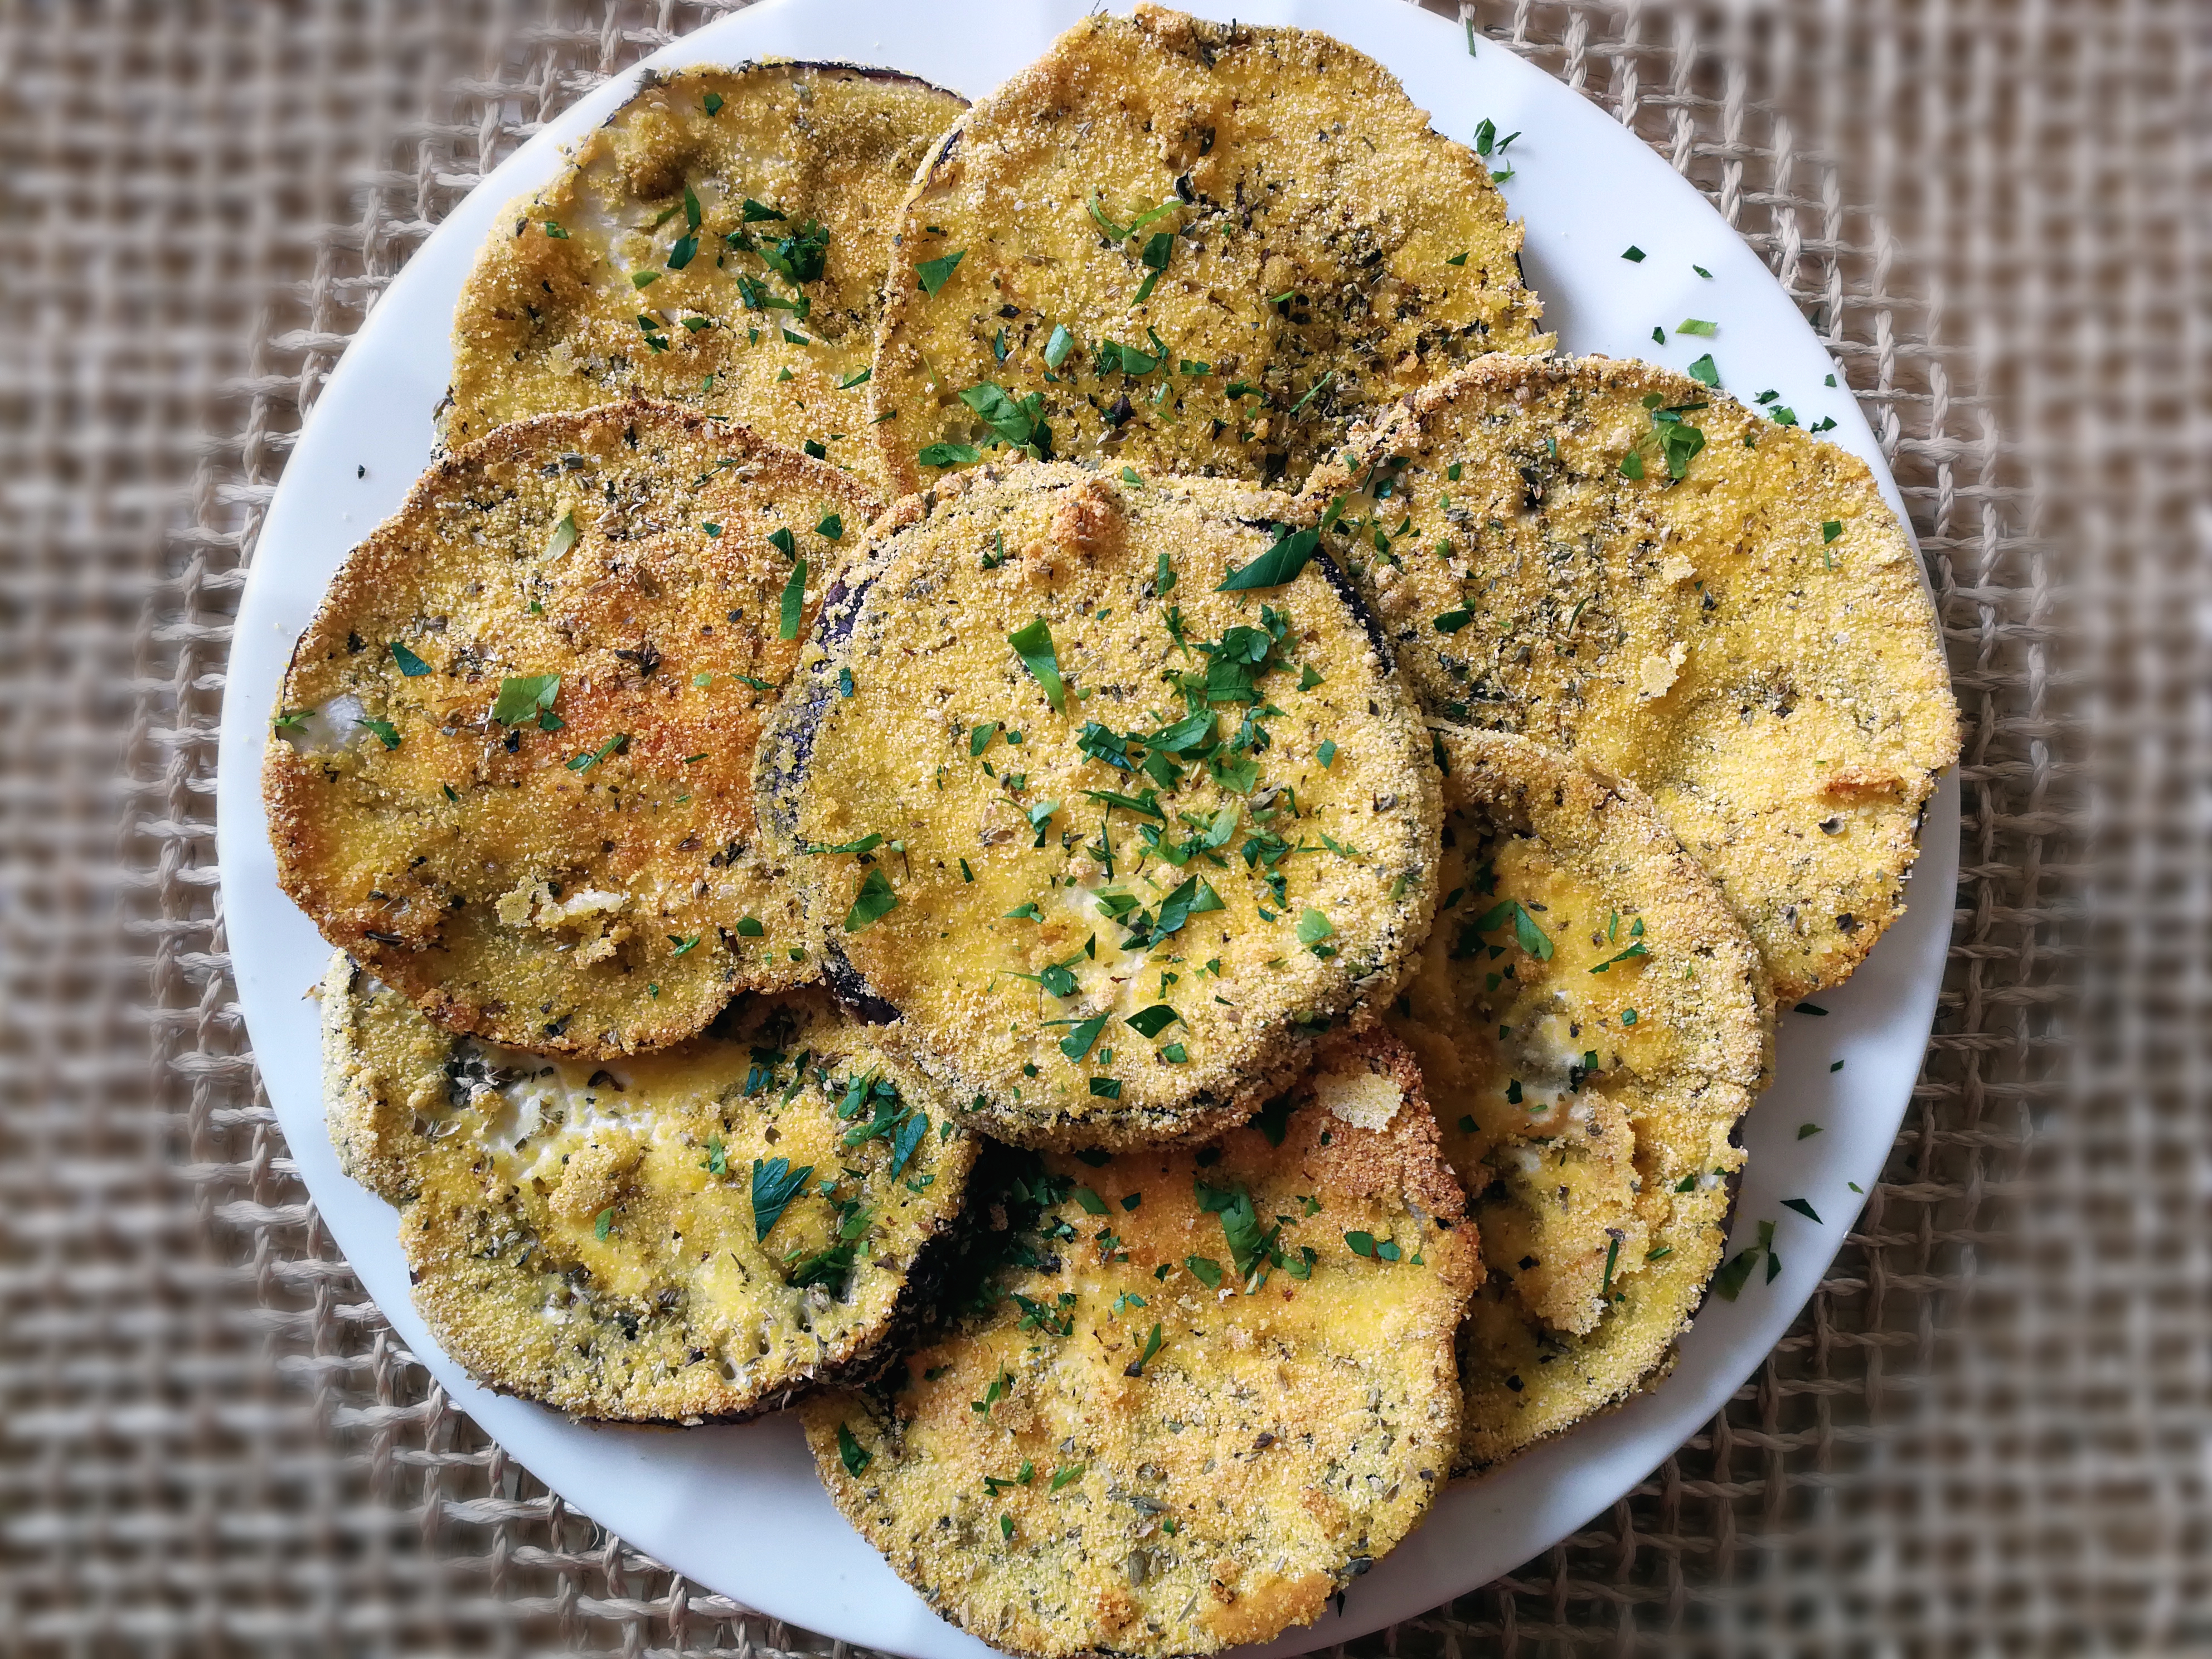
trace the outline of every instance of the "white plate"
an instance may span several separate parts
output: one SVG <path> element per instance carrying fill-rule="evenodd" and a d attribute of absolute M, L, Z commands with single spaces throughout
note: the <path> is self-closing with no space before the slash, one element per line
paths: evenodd
<path fill-rule="evenodd" d="M 685 1431 L 592 1427 L 477 1387 L 434 1346 L 412 1308 L 392 1210 L 340 1176 L 321 1115 L 314 1007 L 301 996 L 321 975 L 327 947 L 277 888 L 259 799 L 258 769 L 274 694 L 291 647 L 348 550 L 399 502 L 431 453 L 431 412 L 447 384 L 449 316 L 475 250 L 506 203 L 556 172 L 559 146 L 577 140 L 630 94 L 635 70 L 582 100 L 510 160 L 454 211 L 381 298 L 332 376 L 289 465 L 264 532 L 236 628 L 220 750 L 219 850 L 233 964 L 256 1055 L 290 1148 L 324 1219 L 392 1324 L 464 1409 L 569 1504 L 684 1575 L 774 1617 L 915 1659 L 975 1659 L 983 1645 L 939 1620 L 840 1518 L 817 1486 L 794 1419 Z M 1958 852 L 1955 777 L 1929 810 L 1912 905 L 1846 988 L 1822 997 L 1828 1016 L 1784 1020 L 1774 1084 L 1746 1122 L 1749 1158 L 1735 1231 L 1739 1249 L 1762 1219 L 1777 1221 L 1781 1277 L 1704 1309 L 1663 1385 L 1480 1480 L 1453 1486 L 1409 1540 L 1350 1589 L 1344 1609 L 1261 1651 L 1288 1655 L 1356 1637 L 1478 1588 L 1551 1546 L 1627 1492 L 1718 1410 L 1782 1336 L 1838 1249 L 1896 1134 L 1929 1034 L 1944 959 Z M 1731 387 L 1776 387 L 1807 424 L 1832 415 L 1833 439 L 1866 459 L 1900 507 L 1876 445 L 1849 392 L 1823 384 L 1834 366 L 1770 273 L 1697 192 L 1642 143 L 1566 88 L 1493 44 L 1471 56 L 1460 27 L 1410 7 L 1334 0 L 1239 0 L 1236 17 L 1325 29 L 1391 67 L 1443 133 L 1467 141 L 1486 116 L 1515 141 L 1506 198 L 1528 226 L 1524 264 L 1565 349 L 1684 364 L 1710 349 Z M 671 45 L 641 68 L 785 55 L 889 65 L 980 97 L 1090 9 L 1081 0 L 769 0 Z M 1716 338 L 1676 337 L 1674 325 L 1687 315 L 1717 320 Z M 1809 1200 L 1821 1224 L 1780 1207 L 1787 1196 Z M 1198 0 L 1196 11 L 1227 17 L 1223 0 Z"/>

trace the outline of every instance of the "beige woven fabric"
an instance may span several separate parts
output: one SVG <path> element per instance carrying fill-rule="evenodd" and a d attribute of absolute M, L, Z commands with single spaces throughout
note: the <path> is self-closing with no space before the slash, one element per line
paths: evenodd
<path fill-rule="evenodd" d="M 1723 1414 L 1606 1516 L 1498 1584 L 1358 1646 L 1395 1653 L 2176 1651 L 2212 1644 L 2212 1144 L 2211 562 L 2207 561 L 2207 14 L 2179 0 L 1863 0 L 1721 12 L 1480 0 L 1480 49 L 1522 51 L 1622 118 L 1709 193 L 1815 319 L 1890 452 L 1935 577 L 1968 726 L 1963 870 L 1936 1039 L 1888 1171 L 1818 1298 Z M 256 1082 L 228 981 L 213 844 L 214 759 L 229 617 L 299 420 L 381 286 L 487 167 L 599 79 L 721 9 L 709 1 L 0 0 L 0 1649 L 48 1654 L 495 1650 L 814 1651 L 825 1644 L 698 1590 L 563 1509 L 443 1402 L 322 1236 Z"/>

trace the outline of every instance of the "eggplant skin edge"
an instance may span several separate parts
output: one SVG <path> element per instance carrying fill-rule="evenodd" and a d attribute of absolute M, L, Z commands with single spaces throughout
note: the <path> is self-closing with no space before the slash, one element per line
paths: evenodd
<path fill-rule="evenodd" d="M 1109 1118 L 1007 1109 L 964 1070 L 958 1056 L 921 1037 L 842 949 L 831 924 L 802 883 L 806 936 L 830 989 L 857 1018 L 875 1026 L 942 1089 L 973 1103 L 964 1123 L 1016 1145 L 1036 1148 L 1122 1148 L 1211 1135 L 1242 1123 L 1308 1068 L 1316 1044 L 1330 1036 L 1364 1031 L 1378 1023 L 1383 1008 L 1411 973 L 1431 921 L 1431 906 L 1413 902 L 1400 909 L 1372 954 L 1372 966 L 1297 1024 L 1285 1024 L 1266 1066 L 1244 1074 L 1234 1091 L 1203 1090 L 1173 1109 L 1128 1109 Z M 866 542 L 824 592 L 801 670 L 764 726 L 757 752 L 754 797 L 761 833 L 798 862 L 799 817 L 817 733 L 837 695 L 837 672 L 868 594 L 895 560 L 900 536 L 977 489 L 1003 483 L 1036 465 L 1065 473 L 1101 473 L 1087 465 L 989 463 L 952 474 L 897 501 L 870 526 Z M 1382 686 L 1395 696 L 1410 731 L 1423 731 L 1410 696 L 1399 679 L 1386 630 L 1356 581 L 1323 550 L 1310 561 L 1376 653 Z M 1285 523 L 1302 523 L 1309 514 L 1284 497 Z M 1433 763 L 1424 756 L 1431 790 L 1438 787 Z M 1264 529 L 1279 520 L 1239 520 Z"/>

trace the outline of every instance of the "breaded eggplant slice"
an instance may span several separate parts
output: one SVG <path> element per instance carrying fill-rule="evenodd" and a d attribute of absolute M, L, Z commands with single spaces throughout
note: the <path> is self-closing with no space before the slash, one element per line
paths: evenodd
<path fill-rule="evenodd" d="M 519 422 L 447 457 L 419 480 L 403 507 L 350 554 L 291 658 L 264 766 L 264 795 L 282 884 L 325 933 L 445 1025 L 520 1048 L 600 1058 L 667 1045 L 697 1033 L 736 991 L 794 984 L 817 973 L 785 871 L 758 850 L 751 788 L 755 740 L 776 689 L 794 669 L 812 601 L 877 503 L 838 470 L 762 441 L 740 426 L 641 401 Z"/>
<path fill-rule="evenodd" d="M 940 146 L 901 211 L 871 390 L 886 473 L 906 490 L 995 444 L 1059 458 L 1297 485 L 1355 419 L 1486 351 L 1540 352 L 1551 347 L 1516 258 L 1522 238 L 1480 156 L 1435 132 L 1389 70 L 1329 36 L 1304 29 L 1217 24 L 1142 3 L 1129 18 L 1091 15 L 959 121 Z"/>
<path fill-rule="evenodd" d="M 1120 478 L 1064 465 L 969 471 L 902 502 L 877 524 L 844 588 L 824 601 L 819 654 L 791 688 L 760 746 L 762 822 L 803 883 L 833 987 L 870 1006 L 945 1090 L 973 1103 L 972 1124 L 1025 1146 L 1123 1146 L 1212 1133 L 1241 1121 L 1304 1067 L 1315 1037 L 1334 1023 L 1359 1024 L 1387 1001 L 1429 924 L 1440 800 L 1429 741 L 1340 576 L 1312 550 L 1317 536 L 1281 528 L 1285 499 L 1227 481 Z"/>
<path fill-rule="evenodd" d="M 1443 912 L 1390 1024 L 1419 1058 L 1449 1160 L 1468 1191 L 1489 1270 L 1459 1338 L 1465 1407 L 1458 1466 L 1463 1472 L 1490 1465 L 1620 1399 L 1666 1365 L 1720 1258 L 1740 1152 L 1732 1133 L 1764 1081 L 1771 1023 L 1756 951 L 1714 883 L 1684 851 L 1642 792 L 1547 747 L 1511 735 L 1448 730 Z"/>
<path fill-rule="evenodd" d="M 777 63 L 689 69 L 649 77 L 635 95 L 580 144 L 562 175 L 501 216 L 480 252 L 454 314 L 453 387 L 443 431 L 458 446 L 512 420 L 645 394 L 735 418 L 794 450 L 806 445 L 882 488 L 865 394 L 897 207 L 930 147 L 967 106 L 957 95 L 902 74 L 832 64 Z"/>
<path fill-rule="evenodd" d="M 1320 1615 L 1328 1599 L 1404 1538 L 1449 1476 L 1460 1408 L 1452 1335 L 1480 1271 L 1479 1250 L 1409 1055 L 1380 1032 L 1331 1044 L 1316 1072 L 1254 1121 L 1207 1144 L 1089 1158 L 1010 1153 L 995 1182 L 980 1176 L 995 1225 L 963 1281 L 969 1310 L 864 1389 L 818 1395 L 803 1411 L 818 1472 L 838 1507 L 938 1612 L 1000 1651 L 1045 1659 L 1092 1654 L 1187 1656 L 1265 1639 Z"/>
<path fill-rule="evenodd" d="M 1784 1003 L 1845 979 L 1902 908 L 1920 820 L 1940 773 L 1958 756 L 1958 722 L 1936 616 L 1907 537 L 1863 462 L 1680 374 L 1601 357 L 1535 362 L 1498 356 L 1414 395 L 1309 480 L 1310 507 L 1344 500 L 1329 537 L 1384 619 L 1403 672 L 1431 711 L 1453 720 L 1534 736 L 1631 780 L 1650 794 L 1683 844 L 1714 873 L 1752 934 Z"/>
<path fill-rule="evenodd" d="M 339 952 L 322 992 L 325 1090 L 331 1131 L 346 1172 L 398 1207 L 416 1304 L 445 1351 L 488 1385 L 587 1418 L 632 1420 L 734 1419 L 787 1404 L 807 1386 L 863 1371 L 918 1295 L 929 1243 L 957 1213 L 976 1148 L 923 1080 L 819 989 L 742 1000 L 708 1036 L 677 1049 L 600 1066 L 512 1050 L 444 1031 Z"/>

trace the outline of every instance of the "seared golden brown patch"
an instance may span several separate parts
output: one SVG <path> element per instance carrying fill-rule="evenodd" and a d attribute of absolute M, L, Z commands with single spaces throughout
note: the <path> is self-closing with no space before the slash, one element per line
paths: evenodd
<path fill-rule="evenodd" d="M 736 418 L 793 449 L 809 443 L 878 488 L 882 477 L 868 428 L 866 390 L 896 210 L 928 146 L 966 106 L 959 97 L 903 75 L 842 66 L 785 63 L 689 69 L 654 78 L 581 144 L 560 177 L 503 213 L 486 242 L 456 310 L 449 441 L 461 444 L 513 419 L 646 394 Z"/>
<path fill-rule="evenodd" d="M 902 208 L 871 392 L 887 476 L 908 490 L 997 444 L 1037 455 L 1296 484 L 1358 416 L 1486 350 L 1540 351 L 1551 345 L 1516 263 L 1522 235 L 1480 157 L 1434 132 L 1388 70 L 1326 35 L 1301 29 L 1218 25 L 1141 3 L 1131 17 L 1090 16 L 958 122 Z"/>
<path fill-rule="evenodd" d="M 1469 1191 L 1489 1270 L 1459 1339 L 1465 1407 L 1458 1467 L 1478 1469 L 1570 1425 L 1631 1391 L 1664 1363 L 1718 1261 L 1740 1152 L 1730 1135 L 1762 1081 L 1771 1023 L 1753 947 L 1711 881 L 1686 854 L 1639 791 L 1525 738 L 1448 730 L 1443 911 L 1390 1025 L 1419 1056 L 1451 1163 Z"/>
<path fill-rule="evenodd" d="M 798 983 L 817 972 L 785 872 L 757 850 L 750 786 L 755 742 L 766 707 L 794 666 L 817 596 L 877 503 L 838 471 L 760 441 L 744 428 L 659 404 L 638 403 L 520 422 L 447 458 L 419 481 L 403 507 L 352 552 L 295 652 L 264 761 L 264 784 L 281 882 L 324 932 L 444 1024 L 521 1048 L 602 1057 L 665 1045 L 697 1033 L 738 989 Z"/>
<path fill-rule="evenodd" d="M 1285 500 L 1237 484 L 1029 465 L 966 472 L 887 514 L 823 616 L 820 648 L 761 744 L 763 822 L 804 883 L 833 983 L 899 1016 L 887 1031 L 993 1133 L 1030 1145 L 1125 1145 L 1209 1132 L 1237 1121 L 1304 1066 L 1314 1037 L 1331 1024 L 1372 1018 L 1427 927 L 1439 806 L 1429 741 L 1313 534 L 1280 525 Z"/>
<path fill-rule="evenodd" d="M 1452 1334 L 1480 1267 L 1458 1188 L 1441 1160 L 1418 1071 L 1395 1043 L 1378 1036 L 1325 1048 L 1317 1073 L 1254 1121 L 1204 1147 L 1158 1148 L 1108 1158 L 1007 1154 L 989 1185 L 991 1224 L 967 1267 L 968 1312 L 865 1390 L 820 1395 L 804 1412 L 819 1473 L 841 1510 L 940 1613 L 1000 1650 L 1047 1659 L 1098 1652 L 1157 1656 L 1211 1652 L 1313 1621 L 1331 1595 L 1405 1537 L 1449 1474 L 1459 1410 Z M 1360 1127 L 1330 1108 L 1331 1098 L 1393 1091 L 1399 1097 L 1388 1121 Z"/>
<path fill-rule="evenodd" d="M 486 1383 L 584 1417 L 639 1420 L 733 1419 L 787 1403 L 803 1388 L 863 1366 L 907 1305 L 922 1249 L 958 1210 L 975 1150 L 927 1085 L 818 990 L 744 1001 L 711 1039 L 605 1067 L 502 1048 L 441 1031 L 340 953 L 323 988 L 325 1080 L 331 1133 L 348 1172 L 398 1206 L 417 1305 L 445 1350 Z"/>
<path fill-rule="evenodd" d="M 1372 596 L 1409 681 L 1431 710 L 1458 721 L 1527 733 L 1622 775 L 1648 792 L 1685 846 L 1712 872 L 1755 939 L 1784 1001 L 1845 978 L 1902 908 L 1919 821 L 1940 772 L 1957 757 L 1959 724 L 1935 617 L 1905 532 L 1858 459 L 1672 370 L 1600 358 L 1534 362 L 1499 356 L 1422 392 L 1364 432 L 1308 483 L 1308 507 L 1334 513 L 1329 540 Z"/>

